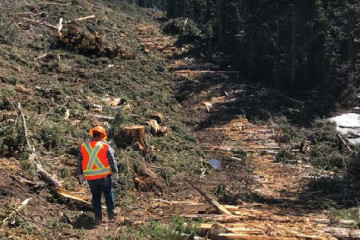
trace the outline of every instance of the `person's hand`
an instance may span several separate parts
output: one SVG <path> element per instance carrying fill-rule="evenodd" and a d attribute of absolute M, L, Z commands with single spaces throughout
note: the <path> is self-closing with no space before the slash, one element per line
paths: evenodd
<path fill-rule="evenodd" d="M 86 180 L 84 176 L 85 175 L 80 175 L 79 177 L 79 181 L 81 185 L 85 185 L 86 184 Z"/>
<path fill-rule="evenodd" d="M 118 173 L 112 173 L 111 178 L 113 182 L 117 182 L 119 179 Z"/>

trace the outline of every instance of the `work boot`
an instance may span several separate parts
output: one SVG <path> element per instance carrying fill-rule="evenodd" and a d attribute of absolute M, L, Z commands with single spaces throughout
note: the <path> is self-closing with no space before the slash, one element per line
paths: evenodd
<path fill-rule="evenodd" d="M 102 219 L 100 219 L 96 218 L 94 224 L 96 226 L 101 224 L 102 223 Z"/>
<path fill-rule="evenodd" d="M 108 219 L 110 220 L 114 220 L 115 217 L 115 213 L 108 213 Z"/>

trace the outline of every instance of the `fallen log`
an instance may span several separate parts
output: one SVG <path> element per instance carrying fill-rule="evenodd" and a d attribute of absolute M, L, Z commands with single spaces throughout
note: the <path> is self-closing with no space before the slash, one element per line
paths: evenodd
<path fill-rule="evenodd" d="M 344 239 L 360 239 L 360 230 L 356 229 L 340 228 L 327 228 L 326 227 L 325 232 L 337 238 Z"/>
<path fill-rule="evenodd" d="M 20 184 L 24 184 L 24 183 L 28 185 L 34 186 L 37 187 L 35 186 L 40 186 L 41 184 L 41 182 L 34 182 L 27 179 L 23 177 L 15 175 L 10 175 L 11 178 L 16 181 L 20 183 Z"/>
<path fill-rule="evenodd" d="M 353 151 L 350 147 L 346 142 L 343 137 L 339 134 L 337 134 L 338 137 L 342 143 L 346 148 L 349 153 L 352 153 Z"/>
<path fill-rule="evenodd" d="M 73 3 L 60 3 L 46 2 L 41 2 L 37 4 L 45 5 L 49 5 L 62 6 L 69 6 Z"/>
<path fill-rule="evenodd" d="M 248 218 L 240 216 L 229 215 L 225 215 L 207 214 L 181 214 L 180 216 L 187 219 L 192 219 L 197 220 L 201 219 L 205 221 L 211 221 L 223 223 L 235 223 L 240 222 L 244 220 L 248 219 Z"/>
<path fill-rule="evenodd" d="M 16 214 L 18 214 L 28 203 L 32 198 L 29 198 L 25 200 L 21 202 L 21 203 L 17 209 L 13 211 L 2 221 L 1 228 L 10 223 L 11 225 L 15 224 L 15 220 Z"/>
<path fill-rule="evenodd" d="M 92 114 L 90 115 L 99 120 L 102 120 L 111 121 L 115 119 L 114 117 L 110 116 L 99 115 L 95 114 Z"/>
<path fill-rule="evenodd" d="M 326 224 L 331 225 L 331 224 L 335 225 L 350 226 L 354 226 L 358 224 L 357 221 L 353 220 L 348 220 L 334 219 L 336 220 L 330 219 L 311 219 L 312 222 L 314 222 L 322 224 Z"/>
<path fill-rule="evenodd" d="M 221 213 L 227 215 L 231 215 L 233 214 L 222 205 L 215 200 L 210 197 L 203 191 L 199 188 L 193 185 L 193 188 L 200 193 L 201 196 L 211 205 Z"/>
<path fill-rule="evenodd" d="M 65 190 L 60 182 L 54 177 L 46 171 L 43 168 L 40 163 L 36 160 L 38 157 L 35 151 L 35 148 L 31 146 L 28 135 L 28 131 L 25 117 L 21 109 L 21 105 L 19 102 L 17 107 L 15 107 L 13 103 L 7 99 L 7 100 L 10 104 L 17 112 L 20 117 L 21 120 L 23 125 L 24 135 L 26 142 L 26 147 L 27 149 L 30 153 L 28 158 L 30 162 L 34 164 L 35 168 L 39 175 L 41 179 L 43 179 L 50 186 L 54 188 L 58 196 L 60 196 L 66 199 L 71 200 L 75 203 L 79 204 L 84 207 L 91 208 L 91 204 L 80 197 Z"/>
<path fill-rule="evenodd" d="M 200 212 L 212 212 L 217 210 L 209 204 L 205 203 L 200 203 L 202 204 L 187 204 L 173 205 L 169 205 L 162 207 L 162 210 L 168 214 L 191 214 L 195 213 L 196 214 Z"/>
<path fill-rule="evenodd" d="M 241 222 L 245 220 L 249 220 L 268 221 L 285 223 L 294 222 L 303 222 L 306 220 L 300 220 L 286 217 L 274 216 L 249 215 L 227 215 L 205 214 L 181 214 L 182 217 L 189 219 L 202 219 L 206 221 L 213 221 L 223 223 L 234 223 Z"/>
<path fill-rule="evenodd" d="M 67 24 L 76 22 L 80 21 L 84 21 L 89 19 L 93 19 L 96 18 L 96 15 L 89 15 L 91 16 L 82 17 L 66 21 L 64 22 Z"/>
<path fill-rule="evenodd" d="M 244 228 L 226 228 L 232 233 L 241 233 L 246 234 L 244 233 L 249 234 L 264 234 L 264 231 L 262 229 L 258 229 L 250 228 L 242 227 Z"/>
<path fill-rule="evenodd" d="M 78 206 L 80 206 L 88 209 L 92 209 L 92 205 L 90 202 L 90 197 L 85 197 L 77 195 L 68 191 L 63 188 L 59 188 L 58 190 L 57 188 L 57 194 L 61 197 L 65 199 L 71 200 L 73 202 Z"/>
<path fill-rule="evenodd" d="M 297 238 L 292 238 L 280 237 L 282 238 L 276 237 L 272 237 L 264 235 L 252 235 L 233 233 L 220 233 L 219 236 L 220 238 L 225 240 L 229 239 L 240 240 L 276 240 L 280 239 L 287 240 L 297 240 Z"/>
<path fill-rule="evenodd" d="M 55 30 L 58 30 L 58 27 L 50 24 L 48 23 L 42 22 L 27 18 L 23 18 L 23 20 L 33 23 L 37 23 L 36 24 L 45 26 Z"/>
<path fill-rule="evenodd" d="M 192 203 L 177 201 L 167 201 L 165 202 L 169 205 L 163 206 L 162 205 L 162 210 L 168 214 L 172 214 L 176 213 L 181 214 L 196 214 L 200 212 L 202 213 L 215 212 L 218 210 L 211 205 L 207 203 Z M 238 210 L 238 206 L 228 205 L 223 205 L 225 208 L 231 212 L 236 211 Z"/>

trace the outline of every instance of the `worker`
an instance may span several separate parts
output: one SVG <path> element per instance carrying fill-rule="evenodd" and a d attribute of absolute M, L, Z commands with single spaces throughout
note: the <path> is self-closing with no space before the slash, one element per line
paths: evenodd
<path fill-rule="evenodd" d="M 77 171 L 79 175 L 79 180 L 80 184 L 88 183 L 92 196 L 92 201 L 95 218 L 95 225 L 101 224 L 102 220 L 102 214 L 101 197 L 103 191 L 107 208 L 108 218 L 110 220 L 114 219 L 115 213 L 113 182 L 118 182 L 118 170 L 114 155 L 114 150 L 106 143 L 102 141 L 107 139 L 106 130 L 101 126 L 97 126 L 90 130 L 91 140 L 81 145 L 80 151 L 78 158 Z"/>

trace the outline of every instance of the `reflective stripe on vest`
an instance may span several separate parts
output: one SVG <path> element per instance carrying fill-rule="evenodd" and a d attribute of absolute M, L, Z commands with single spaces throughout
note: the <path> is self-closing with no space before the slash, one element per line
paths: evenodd
<path fill-rule="evenodd" d="M 92 148 L 89 142 L 88 142 L 84 144 L 84 147 L 87 152 L 89 155 L 89 161 L 86 170 L 83 171 L 84 175 L 87 176 L 94 176 L 99 175 L 106 174 L 111 172 L 110 165 L 109 167 L 105 167 L 98 157 L 98 153 L 99 153 L 103 145 L 103 143 L 101 142 L 97 142 L 95 146 L 95 148 Z M 93 169 L 93 168 L 95 164 L 97 168 Z"/>

